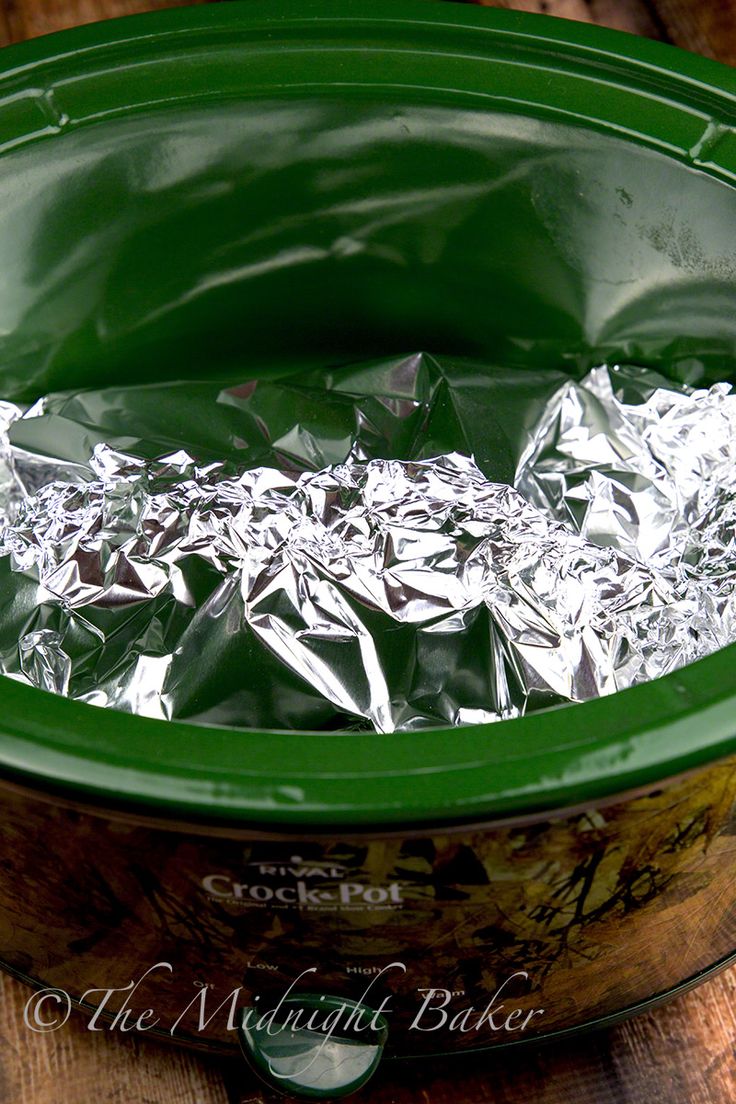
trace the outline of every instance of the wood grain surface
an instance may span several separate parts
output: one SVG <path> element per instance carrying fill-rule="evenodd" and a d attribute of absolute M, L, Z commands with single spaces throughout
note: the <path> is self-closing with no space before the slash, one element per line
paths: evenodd
<path fill-rule="evenodd" d="M 534 1050 L 421 1064 L 394 1063 L 378 1074 L 373 1084 L 353 1099 L 356 1104 L 610 1104 L 733 1104 L 736 1098 L 736 969 L 732 969 L 666 1006 L 613 1029 Z M 259 1087 L 239 1062 L 224 1062 L 118 1033 L 88 1031 L 85 1020 L 75 1017 L 56 1033 L 35 1034 L 25 1026 L 23 1013 L 29 990 L 4 977 L 0 981 L 0 1104 L 274 1104 L 278 1098 Z M 520 0 L 497 3 L 490 4 L 597 23 L 669 41 L 730 63 L 736 62 L 736 0 Z M 176 5 L 176 0 L 0 0 L 0 45 L 90 21 Z"/>

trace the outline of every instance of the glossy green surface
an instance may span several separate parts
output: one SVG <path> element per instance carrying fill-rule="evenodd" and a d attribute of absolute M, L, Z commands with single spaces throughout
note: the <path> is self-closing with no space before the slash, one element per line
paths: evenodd
<path fill-rule="evenodd" d="M 289 1093 L 305 1099 L 339 1098 L 354 1093 L 369 1081 L 380 1063 L 388 1034 L 388 1025 L 384 1016 L 370 1008 L 347 998 L 314 994 L 300 994 L 282 999 L 267 1011 L 252 1007 L 244 1010 L 238 1036 L 242 1050 L 252 1068 L 267 1083 L 282 1093 Z M 310 1016 L 319 1030 L 309 1030 L 299 1025 L 309 1024 Z"/>
<path fill-rule="evenodd" d="M 647 362 L 690 382 L 736 376 L 736 78 L 731 70 L 670 48 L 576 24 L 450 4 L 338 0 L 283 4 L 250 2 L 173 11 L 81 29 L 0 52 L 0 394 L 29 399 L 53 389 L 242 372 L 245 376 L 427 349 L 511 363 L 580 368 L 604 357 Z M 127 800 L 183 812 L 282 825 L 384 824 L 475 818 L 589 800 L 674 774 L 736 749 L 736 647 L 671 676 L 607 699 L 498 725 L 401 735 L 232 732 L 136 718 L 77 704 L 2 679 L 0 759 L 7 771 L 110 800 Z"/>

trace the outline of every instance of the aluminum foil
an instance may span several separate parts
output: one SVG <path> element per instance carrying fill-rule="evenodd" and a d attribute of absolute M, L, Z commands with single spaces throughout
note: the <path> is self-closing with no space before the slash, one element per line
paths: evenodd
<path fill-rule="evenodd" d="M 501 397 L 509 394 L 509 374 L 416 357 L 346 370 L 332 378 L 220 387 L 209 396 L 230 421 L 228 459 L 213 459 L 210 447 L 155 453 L 157 441 L 177 444 L 170 404 L 160 416 L 145 387 L 113 401 L 98 395 L 51 396 L 26 412 L 2 404 L 0 462 L 0 670 L 33 685 L 80 700 L 152 716 L 231 725 L 307 729 L 366 727 L 380 731 L 493 721 L 540 707 L 596 697 L 666 673 L 734 640 L 736 399 L 725 384 L 701 392 L 675 387 L 641 368 L 596 369 L 580 382 L 563 382 L 558 374 L 515 373 L 516 402 L 489 449 L 480 430 L 494 435 Z M 149 438 L 129 432 L 141 423 L 119 418 L 140 401 Z M 428 440 L 461 447 L 427 457 Z M 188 401 L 198 384 L 177 384 Z M 507 481 L 489 478 L 489 469 L 511 473 Z M 105 425 L 115 410 L 117 436 Z"/>

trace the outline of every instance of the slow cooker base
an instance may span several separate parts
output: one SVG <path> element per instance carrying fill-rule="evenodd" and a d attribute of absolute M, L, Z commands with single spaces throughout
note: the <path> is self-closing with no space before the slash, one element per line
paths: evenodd
<path fill-rule="evenodd" d="M 574 1025 L 543 1034 L 519 1038 L 514 1041 L 458 1050 L 439 1050 L 433 1053 L 409 1054 L 385 1054 L 385 1061 L 409 1061 L 418 1059 L 449 1058 L 504 1051 L 521 1047 L 532 1047 L 568 1039 L 577 1035 L 611 1027 L 635 1016 L 649 1012 L 705 983 L 719 973 L 736 964 L 736 949 L 727 955 L 668 989 L 618 1011 Z M 230 1045 L 215 1041 L 202 1042 L 201 1037 L 179 1032 L 174 1036 L 163 1030 L 152 1028 L 142 1032 L 134 1032 L 160 1042 L 182 1046 L 205 1053 L 231 1058 L 241 1054 L 237 1041 Z M 62 992 L 58 987 L 50 986 L 38 979 L 30 977 L 0 959 L 0 970 L 36 992 L 51 990 Z M 89 1016 L 95 1014 L 95 1007 L 68 995 L 71 1007 Z M 115 1019 L 115 1013 L 102 1013 L 97 1018 L 108 1025 Z"/>

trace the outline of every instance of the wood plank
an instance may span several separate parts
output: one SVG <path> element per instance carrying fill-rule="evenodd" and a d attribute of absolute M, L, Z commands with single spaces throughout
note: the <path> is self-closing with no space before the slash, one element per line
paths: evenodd
<path fill-rule="evenodd" d="M 12 42 L 19 41 L 22 36 L 18 11 L 15 5 L 8 0 L 0 0 L 0 47 L 11 44 Z"/>
<path fill-rule="evenodd" d="M 608 27 L 660 39 L 663 35 L 662 27 L 644 0 L 479 0 L 485 6 L 500 7 L 552 15 L 573 20 L 599 24 Z"/>
<path fill-rule="evenodd" d="M 229 1104 L 218 1062 L 187 1051 L 116 1033 L 88 1031 L 83 1016 L 74 1015 L 59 1031 L 45 1034 L 31 1032 L 23 1023 L 23 1009 L 31 991 L 9 978 L 0 976 L 0 1104 L 164 1104 Z"/>
<path fill-rule="evenodd" d="M 199 0 L 1 0 L 0 44 L 15 42 L 85 23 L 197 2 Z"/>
<path fill-rule="evenodd" d="M 687 49 L 716 59 L 731 65 L 736 64 L 736 2 L 729 0 L 722 2 L 715 0 L 653 0 L 656 10 L 672 42 Z"/>

